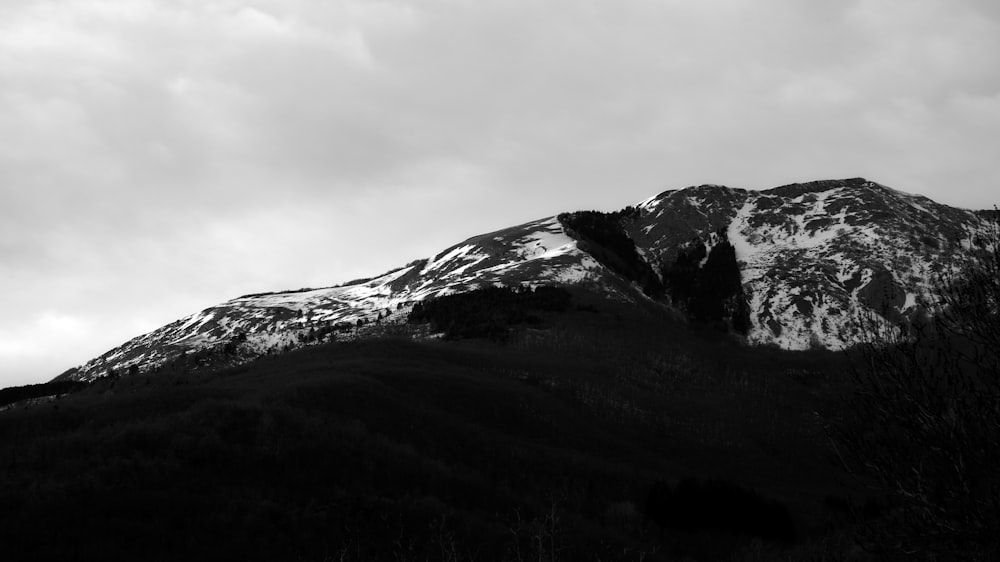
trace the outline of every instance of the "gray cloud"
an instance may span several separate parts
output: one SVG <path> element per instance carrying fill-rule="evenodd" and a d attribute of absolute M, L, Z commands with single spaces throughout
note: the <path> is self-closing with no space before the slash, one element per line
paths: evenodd
<path fill-rule="evenodd" d="M 861 175 L 958 206 L 987 207 L 997 202 L 996 138 L 1000 138 L 1000 14 L 992 1 L 919 0 L 900 5 L 886 0 L 810 3 L 789 0 L 688 2 L 384 0 L 295 1 L 20 0 L 0 6 L 0 275 L 0 384 L 40 381 L 148 329 L 240 293 L 328 284 L 371 274 L 430 253 L 469 235 L 569 209 L 620 207 L 667 188 L 711 182 L 757 189 L 800 180 Z"/>

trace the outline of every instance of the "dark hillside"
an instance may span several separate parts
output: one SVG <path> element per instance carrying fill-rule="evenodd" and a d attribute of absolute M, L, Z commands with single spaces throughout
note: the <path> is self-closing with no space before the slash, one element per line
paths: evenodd
<path fill-rule="evenodd" d="M 724 339 L 701 339 L 663 316 L 577 292 L 565 312 L 540 310 L 540 324 L 517 325 L 504 344 L 476 338 L 456 341 L 412 341 L 404 338 L 325 344 L 213 373 L 181 371 L 104 380 L 54 403 L 0 412 L 0 537 L 5 560 L 634 560 L 795 558 L 837 552 L 844 507 L 859 495 L 832 465 L 813 415 L 836 389 L 838 356 L 741 348 Z M 729 513 L 719 525 L 712 510 Z"/>

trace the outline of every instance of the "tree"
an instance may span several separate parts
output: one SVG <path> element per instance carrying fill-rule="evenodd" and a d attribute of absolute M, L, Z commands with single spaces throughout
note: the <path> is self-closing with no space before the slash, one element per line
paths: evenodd
<path fill-rule="evenodd" d="M 886 555 L 984 559 L 1000 554 L 1000 252 L 1000 230 L 995 223 L 989 223 L 973 257 L 959 271 L 938 278 L 927 315 L 899 329 L 873 316 L 860 321 L 866 339 L 856 350 L 856 365 L 852 372 L 854 387 L 841 417 L 827 425 L 836 452 L 850 472 L 869 478 L 892 497 L 895 506 L 867 538 Z"/>

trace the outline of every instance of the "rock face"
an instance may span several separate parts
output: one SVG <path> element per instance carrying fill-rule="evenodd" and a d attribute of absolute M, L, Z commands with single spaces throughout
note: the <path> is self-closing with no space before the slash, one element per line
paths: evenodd
<path fill-rule="evenodd" d="M 244 356 L 302 345 L 316 334 L 402 318 L 413 303 L 427 298 L 489 286 L 547 285 L 582 286 L 620 300 L 645 300 L 682 311 L 693 321 L 723 324 L 752 344 L 774 344 L 791 350 L 817 346 L 840 349 L 858 340 L 850 321 L 858 312 L 873 312 L 894 323 L 918 312 L 928 301 L 932 280 L 960 266 L 978 251 L 984 214 L 953 208 L 860 178 L 788 185 L 760 192 L 710 185 L 667 191 L 616 213 L 583 212 L 569 213 L 470 238 L 431 257 L 367 280 L 330 288 L 249 295 L 214 306 L 134 339 L 61 377 L 88 380 L 113 370 L 120 373 L 153 368 L 186 353 L 223 347 L 241 349 Z"/>

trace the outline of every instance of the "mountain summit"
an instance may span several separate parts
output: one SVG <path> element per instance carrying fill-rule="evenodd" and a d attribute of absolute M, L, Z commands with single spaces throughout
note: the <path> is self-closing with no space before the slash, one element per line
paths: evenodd
<path fill-rule="evenodd" d="M 758 192 L 707 184 L 667 191 L 614 213 L 590 211 L 566 213 L 474 237 L 422 259 L 376 277 L 327 288 L 246 295 L 209 308 L 138 337 L 60 376 L 88 381 L 111 371 L 148 370 L 191 352 L 238 346 L 246 357 L 301 345 L 310 335 L 356 331 L 369 324 L 398 322 L 420 300 L 492 286 L 569 286 L 595 292 L 623 302 L 651 302 L 698 322 L 722 325 L 751 344 L 772 344 L 788 349 L 848 347 L 859 339 L 850 321 L 860 313 L 873 313 L 894 324 L 919 313 L 927 304 L 932 280 L 961 266 L 981 245 L 981 213 L 953 208 L 860 178 L 793 184 Z"/>

